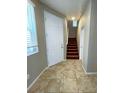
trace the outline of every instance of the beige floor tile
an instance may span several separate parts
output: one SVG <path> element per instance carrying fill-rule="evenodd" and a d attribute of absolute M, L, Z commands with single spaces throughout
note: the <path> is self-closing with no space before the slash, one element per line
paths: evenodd
<path fill-rule="evenodd" d="M 88 92 L 80 91 L 77 93 L 98 93 L 96 92 Z"/>
<path fill-rule="evenodd" d="M 54 70 L 49 69 L 45 71 L 40 78 L 45 79 L 55 79 L 56 77 L 56 71 Z"/>
<path fill-rule="evenodd" d="M 97 85 L 97 75 L 86 75 L 82 67 L 82 62 L 79 60 L 66 60 L 68 61 L 63 61 L 58 64 L 55 65 L 48 68 L 40 77 L 37 81 L 28 92 L 29 93 L 96 93 L 97 87 L 96 89 Z"/>
<path fill-rule="evenodd" d="M 76 80 L 67 78 L 68 79 L 64 79 L 63 84 L 63 85 L 60 89 L 60 91 L 63 93 L 67 93 L 65 92 L 70 93 L 78 93 L 78 88 L 76 82 Z"/>
<path fill-rule="evenodd" d="M 62 72 L 64 76 L 64 78 L 76 79 L 76 74 L 74 70 L 66 70 Z"/>
<path fill-rule="evenodd" d="M 50 80 L 47 86 L 47 91 L 50 92 L 58 92 L 59 93 L 60 91 L 61 81 L 56 79 L 57 80 Z"/>
<path fill-rule="evenodd" d="M 96 92 L 96 88 L 97 86 L 96 82 L 96 78 L 92 77 L 80 77 L 77 81 L 78 87 L 80 91 L 87 92 Z"/>

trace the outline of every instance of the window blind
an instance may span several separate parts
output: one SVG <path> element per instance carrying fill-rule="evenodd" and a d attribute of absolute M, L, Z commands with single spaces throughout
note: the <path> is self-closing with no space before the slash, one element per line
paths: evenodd
<path fill-rule="evenodd" d="M 35 53 L 38 52 L 38 46 L 37 42 L 36 29 L 35 17 L 34 8 L 32 4 L 28 3 L 27 6 L 27 54 L 30 55 Z"/>

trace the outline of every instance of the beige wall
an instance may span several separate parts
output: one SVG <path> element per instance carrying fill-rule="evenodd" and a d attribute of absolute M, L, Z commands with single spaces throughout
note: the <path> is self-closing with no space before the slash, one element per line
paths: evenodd
<path fill-rule="evenodd" d="M 90 23 L 90 28 L 91 32 L 90 33 L 89 44 L 89 48 L 88 51 L 89 49 L 88 54 L 89 54 L 88 57 L 87 71 L 90 72 L 97 72 L 97 0 L 92 0 L 91 7 L 91 16 L 90 20 L 91 18 Z"/>
<path fill-rule="evenodd" d="M 33 81 L 40 73 L 44 68 L 48 66 L 47 61 L 46 52 L 46 48 L 45 44 L 46 46 L 45 40 L 44 25 L 43 11 L 42 10 L 41 5 L 38 0 L 33 0 L 33 2 L 35 5 L 35 11 L 36 23 L 36 27 L 38 40 L 38 44 L 39 52 L 30 56 L 27 57 L 27 74 L 31 75 L 30 76 L 28 80 L 27 81 L 27 86 L 29 86 Z"/>
<path fill-rule="evenodd" d="M 83 61 L 82 59 L 83 63 L 83 64 L 86 70 L 87 70 L 88 55 L 88 51 L 89 41 L 90 25 L 90 19 L 91 7 L 91 3 L 89 2 L 87 7 L 83 15 L 80 19 L 78 29 L 77 36 L 78 48 L 80 52 L 80 33 L 83 28 L 84 34 L 83 36 L 85 36 L 81 38 L 83 38 L 83 52 L 82 50 L 83 54 Z"/>
<path fill-rule="evenodd" d="M 38 42 L 39 52 L 30 56 L 27 57 L 27 74 L 31 75 L 30 76 L 28 80 L 27 79 L 27 84 L 28 88 L 29 86 L 36 78 L 41 72 L 42 70 L 48 66 L 46 52 L 46 46 L 45 33 L 44 18 L 44 9 L 45 9 L 54 14 L 63 18 L 66 18 L 63 15 L 51 9 L 43 4 L 38 0 L 32 0 L 35 5 L 35 9 L 36 25 L 37 32 Z M 65 19 L 64 30 L 64 49 L 65 47 L 64 53 L 64 57 L 66 57 L 66 47 L 67 37 L 66 39 L 67 34 L 66 31 L 67 33 L 66 29 L 67 31 L 66 26 L 66 21 Z"/>
<path fill-rule="evenodd" d="M 67 24 L 67 20 L 65 18 L 64 23 L 64 59 L 66 59 L 67 46 L 68 40 L 68 29 Z"/>
<path fill-rule="evenodd" d="M 97 72 L 97 7 L 96 9 L 97 5 L 97 0 L 88 0 L 91 2 L 89 2 L 87 7 L 84 13 L 83 12 L 83 16 L 80 19 L 78 28 L 77 37 L 79 52 L 80 50 L 80 32 L 83 28 L 84 33 L 83 38 L 82 36 L 83 40 L 83 60 L 82 60 L 86 71 L 89 72 Z"/>

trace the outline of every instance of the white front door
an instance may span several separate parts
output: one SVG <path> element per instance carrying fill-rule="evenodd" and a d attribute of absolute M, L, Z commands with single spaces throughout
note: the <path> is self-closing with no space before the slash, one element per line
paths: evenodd
<path fill-rule="evenodd" d="M 64 38 L 63 34 L 64 30 L 63 32 L 64 29 L 63 28 L 64 22 L 63 24 L 64 20 L 63 19 L 50 13 L 46 11 L 44 11 L 45 27 L 46 42 L 47 54 L 48 65 L 50 66 L 62 61 L 64 58 L 64 46 L 63 48 L 64 43 L 63 38 L 64 40 L 63 36 Z"/>

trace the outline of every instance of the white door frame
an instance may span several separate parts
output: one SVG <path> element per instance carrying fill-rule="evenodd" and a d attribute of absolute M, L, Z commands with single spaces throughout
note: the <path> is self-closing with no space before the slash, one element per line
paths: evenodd
<path fill-rule="evenodd" d="M 80 35 L 80 46 L 79 44 L 80 48 L 79 50 L 80 50 L 79 54 L 80 52 L 80 59 L 83 60 L 83 54 L 84 42 L 84 30 L 85 29 L 81 28 Z"/>

